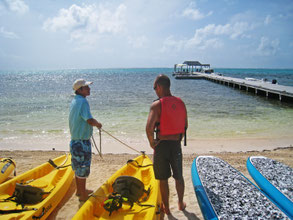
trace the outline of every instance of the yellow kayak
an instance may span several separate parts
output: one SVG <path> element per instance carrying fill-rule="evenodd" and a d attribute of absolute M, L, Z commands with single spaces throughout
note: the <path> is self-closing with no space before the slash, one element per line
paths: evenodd
<path fill-rule="evenodd" d="M 159 187 L 159 182 L 155 178 L 153 170 L 152 162 L 149 157 L 145 155 L 142 155 L 129 162 L 121 168 L 115 173 L 98 189 L 93 194 L 85 203 L 79 210 L 73 218 L 74 220 L 89 219 L 156 219 L 160 219 L 160 209 L 161 199 Z M 106 211 L 103 205 L 106 204 L 103 202 L 107 201 L 108 196 L 113 193 L 113 188 L 112 186 L 116 179 L 122 176 L 129 176 L 134 177 L 142 182 L 146 190 L 149 189 L 149 193 L 147 197 L 142 196 L 140 199 L 144 201 L 140 203 L 134 203 L 132 207 L 128 203 L 123 203 L 121 208 L 112 212 L 110 216 L 108 211 Z"/>
<path fill-rule="evenodd" d="M 1 219 L 46 219 L 62 199 L 69 188 L 72 181 L 74 173 L 71 167 L 71 155 L 63 155 L 24 173 L 0 185 L 0 211 Z"/>
<path fill-rule="evenodd" d="M 0 184 L 6 180 L 10 174 L 14 171 L 15 167 L 15 161 L 10 158 L 0 158 Z"/>

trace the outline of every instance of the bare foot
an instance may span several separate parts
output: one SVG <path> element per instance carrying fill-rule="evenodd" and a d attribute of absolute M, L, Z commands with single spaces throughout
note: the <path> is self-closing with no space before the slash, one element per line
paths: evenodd
<path fill-rule="evenodd" d="M 161 207 L 162 213 L 163 211 L 166 215 L 170 215 L 171 213 L 169 208 L 165 208 L 165 207 L 162 203 Z"/>
<path fill-rule="evenodd" d="M 89 199 L 88 195 L 84 195 L 86 196 L 80 196 L 79 198 L 79 202 L 83 202 L 87 201 L 88 197 Z"/>
<path fill-rule="evenodd" d="M 93 191 L 91 190 L 86 190 L 86 193 L 83 195 L 79 195 L 79 200 L 80 202 L 84 202 L 89 198 L 89 194 L 93 193 Z"/>
<path fill-rule="evenodd" d="M 95 191 L 86 189 L 86 192 L 88 195 L 94 192 Z"/>
<path fill-rule="evenodd" d="M 184 211 L 186 207 L 186 203 L 184 202 L 180 203 L 178 203 L 178 208 L 180 211 Z"/>
<path fill-rule="evenodd" d="M 90 190 L 86 189 L 86 194 L 88 195 L 94 192 L 92 191 L 94 190 Z M 76 192 L 76 196 L 80 197 L 81 195 L 81 193 Z"/>

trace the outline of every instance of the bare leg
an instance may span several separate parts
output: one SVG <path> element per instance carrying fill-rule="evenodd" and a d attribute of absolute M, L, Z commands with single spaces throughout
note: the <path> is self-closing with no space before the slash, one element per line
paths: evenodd
<path fill-rule="evenodd" d="M 175 179 L 176 189 L 178 197 L 178 206 L 179 210 L 183 211 L 186 207 L 186 205 L 183 200 L 185 187 L 184 183 L 184 179 L 183 178 L 178 180 Z"/>
<path fill-rule="evenodd" d="M 77 190 L 76 191 L 76 195 L 80 196 L 85 193 L 86 179 L 84 178 L 80 178 L 76 176 L 75 177 Z"/>
<path fill-rule="evenodd" d="M 162 199 L 164 206 L 164 212 L 168 215 L 172 214 L 171 213 L 169 207 L 169 189 L 168 180 L 160 180 L 160 187 Z"/>
<path fill-rule="evenodd" d="M 77 190 L 76 193 L 80 198 L 79 200 L 81 201 L 85 201 L 88 197 L 89 191 L 86 190 L 86 178 L 83 178 L 75 177 Z"/>

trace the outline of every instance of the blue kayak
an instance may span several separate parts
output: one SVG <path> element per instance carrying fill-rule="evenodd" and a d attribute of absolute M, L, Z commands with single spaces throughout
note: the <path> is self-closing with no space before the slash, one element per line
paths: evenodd
<path fill-rule="evenodd" d="M 247 163 L 247 168 L 251 176 L 260 188 L 276 203 L 284 210 L 291 219 L 293 219 L 293 169 L 286 165 L 277 161 L 261 156 L 253 156 L 248 158 Z"/>
<path fill-rule="evenodd" d="M 204 219 L 282 219 L 290 219 L 279 206 L 269 198 L 240 172 L 231 166 L 226 162 L 214 156 L 199 156 L 194 159 L 191 170 L 193 184 L 196 196 Z"/>

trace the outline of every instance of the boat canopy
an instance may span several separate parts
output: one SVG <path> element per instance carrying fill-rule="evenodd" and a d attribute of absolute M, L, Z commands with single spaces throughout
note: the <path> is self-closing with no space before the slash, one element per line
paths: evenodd
<path fill-rule="evenodd" d="M 189 66 L 202 66 L 202 64 L 198 61 L 186 61 L 182 64 L 185 64 Z"/>
<path fill-rule="evenodd" d="M 198 61 L 186 61 L 182 64 L 185 64 L 189 66 L 195 66 L 206 67 L 210 67 L 210 64 L 202 64 Z"/>
<path fill-rule="evenodd" d="M 198 61 L 184 61 L 183 64 L 175 64 L 174 67 L 174 73 L 183 73 L 183 74 L 195 72 L 212 72 L 214 71 L 210 69 L 210 64 L 202 64 Z"/>
<path fill-rule="evenodd" d="M 177 67 L 180 68 L 184 66 L 186 66 L 186 64 L 176 64 Z"/>

